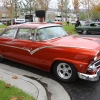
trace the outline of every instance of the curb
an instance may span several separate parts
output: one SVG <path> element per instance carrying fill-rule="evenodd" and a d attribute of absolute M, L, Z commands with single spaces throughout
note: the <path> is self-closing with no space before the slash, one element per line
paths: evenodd
<path fill-rule="evenodd" d="M 34 80 L 28 78 L 14 73 L 6 70 L 0 69 L 0 76 L 1 76 L 0 80 L 2 80 L 12 85 L 13 86 L 17 87 L 22 90 L 31 95 L 37 100 L 47 100 L 47 96 L 46 91 L 42 85 L 38 82 Z M 18 75 L 18 79 L 13 79 L 12 77 L 16 75 L 17 77 Z"/>

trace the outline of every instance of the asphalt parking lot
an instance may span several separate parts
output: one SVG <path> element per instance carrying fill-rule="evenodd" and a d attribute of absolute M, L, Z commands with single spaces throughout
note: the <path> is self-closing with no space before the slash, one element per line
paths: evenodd
<path fill-rule="evenodd" d="M 95 82 L 91 82 L 82 80 L 78 79 L 80 80 L 75 81 L 77 82 L 71 83 L 61 83 L 62 85 L 69 94 L 71 98 L 71 100 L 100 100 L 100 81 Z"/>

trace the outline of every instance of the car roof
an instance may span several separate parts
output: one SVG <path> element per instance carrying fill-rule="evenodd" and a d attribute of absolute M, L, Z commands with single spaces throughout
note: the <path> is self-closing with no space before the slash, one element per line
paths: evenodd
<path fill-rule="evenodd" d="M 8 26 L 8 28 L 18 28 L 16 27 L 20 28 L 18 27 L 23 28 L 38 28 L 36 29 L 41 28 L 54 26 L 62 26 L 60 24 L 48 23 L 44 22 L 42 23 L 38 22 L 38 23 L 29 22 L 27 23 L 19 24 Z"/>

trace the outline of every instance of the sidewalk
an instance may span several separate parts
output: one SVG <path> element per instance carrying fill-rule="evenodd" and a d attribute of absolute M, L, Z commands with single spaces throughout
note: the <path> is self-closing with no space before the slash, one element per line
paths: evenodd
<path fill-rule="evenodd" d="M 24 77 L 14 73 L 10 72 L 6 70 L 0 69 L 0 78 L 1 76 L 0 80 L 2 80 L 12 85 L 13 86 L 17 87 L 21 89 L 27 93 L 33 96 L 33 98 L 34 96 L 36 100 L 47 100 L 47 97 L 46 92 L 44 88 L 41 84 L 34 80 L 32 80 L 28 78 Z M 18 79 L 13 79 L 12 77 L 16 75 L 17 77 L 18 75 Z"/>
<path fill-rule="evenodd" d="M 6 82 L 7 83 L 11 84 L 11 85 L 19 88 L 20 89 L 21 89 L 27 93 L 31 95 L 37 100 L 71 100 L 68 94 L 60 84 L 54 81 L 51 81 L 51 79 L 44 78 L 40 80 L 42 81 L 40 82 L 44 81 L 48 84 L 48 88 L 47 88 L 48 90 L 51 94 L 51 98 L 48 98 L 48 92 L 47 94 L 46 90 L 38 81 L 25 77 L 22 75 L 15 74 L 14 72 L 11 72 L 6 69 L 5 70 L 3 69 L 4 67 L 3 65 L 3 68 L 0 68 L 0 80 L 2 80 Z M 11 78 L 14 76 L 18 76 L 18 77 L 17 79 Z M 8 66 L 7 66 L 8 68 L 10 67 Z"/>

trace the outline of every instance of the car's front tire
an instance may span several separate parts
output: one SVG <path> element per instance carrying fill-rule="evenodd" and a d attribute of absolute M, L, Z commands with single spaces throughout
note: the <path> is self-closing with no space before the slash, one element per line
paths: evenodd
<path fill-rule="evenodd" d="M 58 62 L 56 62 L 53 67 L 53 72 L 56 78 L 61 81 L 64 82 L 74 82 L 77 78 L 77 70 L 76 69 L 72 64 L 60 61 Z"/>

